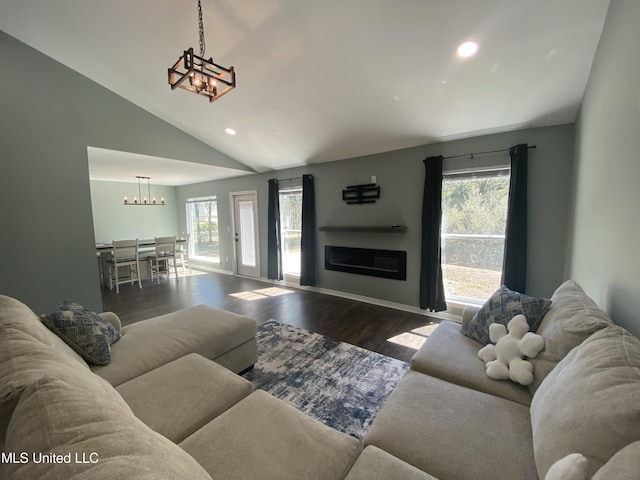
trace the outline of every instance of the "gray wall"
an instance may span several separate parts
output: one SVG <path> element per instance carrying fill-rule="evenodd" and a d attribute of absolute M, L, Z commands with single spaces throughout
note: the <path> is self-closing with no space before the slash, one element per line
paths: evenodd
<path fill-rule="evenodd" d="M 0 31 L 0 62 L 11 67 L 0 70 L 0 161 L 3 169 L 0 178 L 0 249 L 3 253 L 0 292 L 20 298 L 37 311 L 49 311 L 64 299 L 76 300 L 98 310 L 100 303 L 86 146 L 91 146 L 187 160 L 245 170 L 249 169 Z M 318 224 L 406 224 L 409 232 L 399 235 L 318 234 L 318 286 L 410 305 L 418 304 L 420 216 L 424 168 L 421 161 L 428 155 L 451 155 L 506 148 L 518 143 L 536 144 L 538 148 L 530 152 L 530 238 L 528 294 L 549 296 L 565 276 L 567 238 L 574 173 L 574 126 L 566 125 L 459 140 L 325 164 L 176 188 L 178 231 L 185 230 L 184 198 L 214 194 L 219 198 L 222 268 L 231 270 L 231 246 L 229 192 L 251 190 L 258 191 L 260 227 L 262 275 L 266 277 L 266 243 L 267 179 L 313 174 L 316 180 Z M 324 244 L 367 246 L 407 250 L 409 257 L 408 280 L 404 282 L 323 271 L 322 262 Z M 341 191 L 346 185 L 369 182 L 373 174 L 382 188 L 382 198 L 373 205 L 346 206 L 341 199 Z M 576 238 L 592 233 L 583 203 L 598 189 L 589 187 L 588 181 L 579 180 L 580 194 L 576 207 Z M 586 278 L 580 268 L 597 249 L 575 250 L 570 272 Z M 596 129 L 592 105 L 582 113 L 582 141 Z M 603 81 L 591 80 L 589 105 L 603 103 L 594 101 Z M 615 4 L 613 9 L 634 8 L 630 2 Z M 624 168 L 637 168 L 630 163 L 617 169 L 626 182 Z M 447 168 L 457 167 L 460 161 L 447 161 Z M 608 188 L 623 195 L 612 180 Z M 590 293 L 597 295 L 603 293 L 597 284 Z M 41 75 L 32 75 L 34 64 Z M 627 93 L 638 85 L 627 85 Z M 40 79 L 47 78 L 46 89 Z M 589 170 L 581 169 L 580 178 Z M 599 177 L 593 171 L 588 178 Z"/>
<path fill-rule="evenodd" d="M 137 184 L 130 183 L 103 181 L 91 181 L 90 186 L 95 238 L 97 242 L 109 242 L 113 240 L 132 239 L 151 239 L 162 236 L 171 236 L 179 234 L 177 219 L 178 206 L 176 202 L 176 187 L 151 185 L 151 197 L 165 198 L 165 206 L 124 206 L 123 201 L 124 196 L 128 197 L 131 202 L 138 193 Z"/>
<path fill-rule="evenodd" d="M 95 253 L 87 154 L 87 146 L 99 147 L 170 158 L 188 160 L 244 170 L 247 168 L 95 83 L 4 33 L 0 32 L 0 128 L 0 229 L 0 250 L 2 257 L 0 276 L 0 293 L 16 297 L 38 312 L 50 311 L 65 299 L 77 301 L 93 309 L 101 309 L 98 271 Z"/>
<path fill-rule="evenodd" d="M 571 262 L 570 273 L 599 304 L 609 312 L 615 322 L 640 335 L 640 256 L 637 251 L 640 244 L 640 226 L 638 210 L 640 202 L 640 86 L 640 3 L 636 0 L 612 0 L 576 126 L 577 188 L 573 234 L 570 258 Z"/>
<path fill-rule="evenodd" d="M 529 231 L 529 253 L 528 294 L 549 296 L 565 277 L 567 235 L 573 186 L 574 130 L 572 124 L 555 127 L 532 129 L 436 144 L 346 160 L 181 187 L 177 187 L 177 201 L 182 204 L 186 198 L 213 194 L 218 196 L 222 268 L 232 270 L 232 234 L 226 230 L 231 226 L 230 192 L 257 190 L 259 203 L 261 276 L 266 277 L 266 252 L 267 180 L 271 178 L 285 179 L 311 173 L 315 180 L 318 225 L 407 225 L 408 231 L 404 234 L 318 233 L 318 269 L 317 286 L 413 306 L 418 306 L 421 208 L 424 177 L 423 158 L 440 154 L 446 156 L 507 148 L 518 143 L 537 145 L 537 149 L 530 150 Z M 407 281 L 383 279 L 323 270 L 323 249 L 326 244 L 404 250 L 408 252 Z M 342 189 L 348 185 L 370 182 L 374 174 L 381 189 L 381 197 L 375 204 L 347 205 L 341 199 Z M 479 163 L 509 164 L 508 154 L 445 161 L 445 169 L 454 169 Z M 186 228 L 184 209 L 179 209 L 179 228 Z"/>

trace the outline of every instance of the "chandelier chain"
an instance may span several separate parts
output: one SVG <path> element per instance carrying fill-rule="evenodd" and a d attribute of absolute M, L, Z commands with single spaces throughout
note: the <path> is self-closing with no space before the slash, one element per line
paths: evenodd
<path fill-rule="evenodd" d="M 198 20 L 199 38 L 200 56 L 204 58 L 205 50 L 205 42 L 204 31 L 203 18 L 202 13 L 201 0 L 198 0 Z"/>

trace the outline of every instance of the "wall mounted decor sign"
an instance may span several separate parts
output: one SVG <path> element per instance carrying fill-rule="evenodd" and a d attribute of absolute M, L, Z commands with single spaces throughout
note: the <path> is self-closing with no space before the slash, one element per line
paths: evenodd
<path fill-rule="evenodd" d="M 380 187 L 373 183 L 367 184 L 347 186 L 342 192 L 342 198 L 348 204 L 354 204 L 375 203 L 375 199 L 380 198 Z"/>

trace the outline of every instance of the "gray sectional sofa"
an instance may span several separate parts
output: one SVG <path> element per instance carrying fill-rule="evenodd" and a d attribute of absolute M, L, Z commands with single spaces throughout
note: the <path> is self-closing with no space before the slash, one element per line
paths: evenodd
<path fill-rule="evenodd" d="M 15 479 L 109 478 L 226 479 L 444 480 L 453 479 L 640 479 L 640 341 L 610 320 L 573 280 L 566 282 L 557 289 L 537 331 L 545 340 L 546 348 L 535 360 L 535 382 L 528 387 L 489 379 L 477 352 L 483 345 L 461 333 L 461 324 L 444 321 L 411 360 L 411 367 L 382 408 L 362 442 L 327 427 L 252 385 L 236 373 L 255 361 L 255 322 L 249 318 L 201 306 L 121 328 L 115 314 L 101 315 L 123 334 L 112 346 L 112 362 L 106 366 L 88 366 L 84 359 L 43 325 L 39 318 L 16 299 L 0 296 L 0 444 L 3 451 L 0 478 Z M 471 321 L 476 311 L 468 308 L 463 317 L 463 326 Z"/>
<path fill-rule="evenodd" d="M 38 316 L 17 300 L 0 294 L 0 446 L 1 450 L 0 479 L 234 479 L 343 479 L 362 449 L 359 441 L 324 425 L 263 391 L 254 391 L 253 385 L 235 373 L 244 370 L 256 361 L 256 322 L 249 318 L 202 305 L 121 328 L 119 318 L 113 314 L 101 314 L 122 336 L 111 345 L 111 362 L 105 366 L 89 365 L 80 355 L 44 325 Z"/>
<path fill-rule="evenodd" d="M 353 468 L 362 473 L 349 479 L 421 478 L 456 479 L 543 479 L 555 463 L 553 474 L 559 470 L 566 472 L 549 478 L 580 479 L 640 479 L 640 341 L 624 329 L 612 324 L 610 319 L 584 292 L 575 282 L 570 280 L 561 285 L 551 298 L 552 303 L 536 332 L 545 339 L 545 350 L 533 359 L 535 380 L 528 388 L 509 381 L 498 381 L 487 378 L 484 364 L 476 354 L 483 345 L 461 333 L 465 323 L 471 320 L 477 309 L 465 309 L 462 325 L 447 321 L 442 322 L 412 359 L 409 371 L 388 399 L 365 437 L 363 454 L 376 459 L 371 468 L 358 464 Z M 578 470 L 582 476 L 571 476 L 570 453 L 585 456 Z M 392 476 L 379 465 L 395 468 L 396 475 Z"/>

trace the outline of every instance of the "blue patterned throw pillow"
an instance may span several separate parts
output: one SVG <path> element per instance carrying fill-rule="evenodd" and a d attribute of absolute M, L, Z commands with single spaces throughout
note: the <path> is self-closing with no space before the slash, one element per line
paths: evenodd
<path fill-rule="evenodd" d="M 72 348 L 87 361 L 97 365 L 108 365 L 111 360 L 111 345 L 121 338 L 120 332 L 112 325 L 101 318 L 98 314 L 75 303 L 65 301 L 55 312 L 45 315 L 41 315 L 41 319 L 44 324 L 61 338 Z"/>
<path fill-rule="evenodd" d="M 489 335 L 489 324 L 498 323 L 505 325 L 516 315 L 521 314 L 525 315 L 531 331 L 535 332 L 539 326 L 544 315 L 552 304 L 550 299 L 533 297 L 510 290 L 505 286 L 501 286 L 487 301 L 471 320 L 461 328 L 461 333 L 480 342 L 484 345 L 491 343 Z"/>

